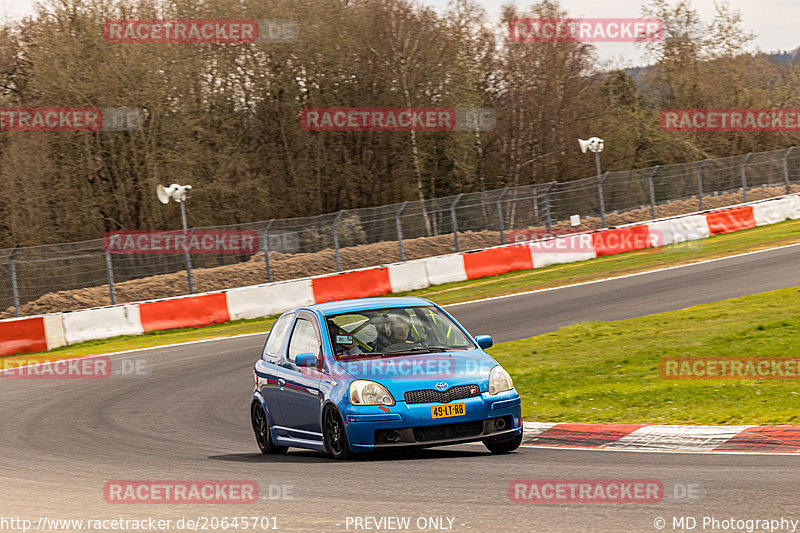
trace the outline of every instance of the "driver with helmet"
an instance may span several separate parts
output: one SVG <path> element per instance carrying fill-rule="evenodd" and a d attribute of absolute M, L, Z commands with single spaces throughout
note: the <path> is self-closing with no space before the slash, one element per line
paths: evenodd
<path fill-rule="evenodd" d="M 410 319 L 405 314 L 392 313 L 387 316 L 385 324 L 380 328 L 382 333 L 378 338 L 376 345 L 376 350 L 380 352 L 388 347 L 392 346 L 394 351 L 402 347 L 394 345 L 413 344 L 414 340 L 411 334 L 412 327 Z"/>
<path fill-rule="evenodd" d="M 391 346 L 393 351 L 401 351 L 405 344 L 413 344 L 416 342 L 412 335 L 412 325 L 408 315 L 392 312 L 388 314 L 373 318 L 373 322 L 376 323 L 377 337 L 373 342 L 369 343 L 369 347 L 373 349 L 371 353 L 379 353 Z M 354 338 L 352 344 L 346 345 L 341 345 L 342 353 L 339 355 L 354 355 L 365 353 L 356 343 Z"/>

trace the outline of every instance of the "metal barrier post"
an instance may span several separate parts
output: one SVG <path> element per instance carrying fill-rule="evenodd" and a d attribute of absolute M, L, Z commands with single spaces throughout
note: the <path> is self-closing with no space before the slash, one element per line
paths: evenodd
<path fill-rule="evenodd" d="M 743 201 L 745 204 L 748 200 L 746 175 L 745 165 L 748 160 L 752 154 L 748 153 L 742 161 L 740 165 L 741 173 L 742 186 L 743 196 Z"/>
<path fill-rule="evenodd" d="M 339 245 L 338 240 L 337 229 L 337 225 L 339 220 L 343 213 L 343 210 L 340 210 L 336 215 L 333 222 L 332 228 L 332 232 L 335 251 L 336 267 L 338 272 L 341 272 L 341 267 Z"/>
<path fill-rule="evenodd" d="M 609 171 L 602 175 L 598 175 L 598 199 L 600 207 L 601 221 L 601 225 L 604 229 L 606 226 L 606 217 L 604 201 L 603 183 L 609 173 Z"/>
<path fill-rule="evenodd" d="M 9 259 L 10 272 L 12 292 L 13 302 L 17 319 L 21 316 L 18 289 L 15 265 L 15 258 L 21 247 L 18 243 L 12 252 Z"/>
<path fill-rule="evenodd" d="M 648 177 L 649 191 L 651 204 L 652 214 L 652 218 L 655 219 L 657 218 L 656 212 L 656 208 L 654 188 L 653 179 L 660 168 L 660 165 L 656 165 Z"/>
<path fill-rule="evenodd" d="M 114 282 L 113 268 L 111 258 L 111 256 L 108 251 L 104 251 L 109 287 L 109 293 L 110 297 L 111 305 L 116 305 L 115 287 Z"/>
<path fill-rule="evenodd" d="M 543 194 L 544 203 L 545 219 L 547 232 L 550 233 L 552 226 L 551 211 L 549 199 L 549 194 L 551 190 L 556 184 L 557 182 L 554 180 L 548 184 Z"/>
<path fill-rule="evenodd" d="M 793 146 L 788 148 L 783 158 L 784 178 L 786 190 L 786 194 L 790 194 L 791 190 L 790 183 L 788 163 L 788 158 L 792 151 L 795 147 Z"/>
<path fill-rule="evenodd" d="M 696 172 L 698 187 L 699 210 L 702 211 L 703 209 L 703 191 L 702 174 L 702 170 L 708 160 L 704 160 L 699 163 Z"/>
<path fill-rule="evenodd" d="M 502 207 L 501 203 L 503 198 L 508 190 L 508 187 L 504 187 L 498 198 L 496 203 L 498 215 L 500 242 L 501 245 L 505 244 L 504 234 L 503 215 Z"/>
<path fill-rule="evenodd" d="M 400 256 L 401 262 L 405 262 L 405 255 L 404 250 L 402 229 L 401 218 L 400 218 L 408 203 L 408 201 L 403 202 L 395 215 L 395 219 L 397 234 L 399 249 Z"/>
<path fill-rule="evenodd" d="M 450 208 L 451 222 L 453 228 L 454 240 L 455 252 L 460 252 L 460 247 L 459 243 L 458 230 L 457 219 L 455 211 L 456 206 L 460 200 L 464 193 L 459 193 L 456 197 Z"/>
<path fill-rule="evenodd" d="M 267 275 L 268 282 L 271 283 L 273 282 L 273 278 L 269 256 L 269 231 L 275 219 L 270 219 L 267 224 L 262 233 L 262 250 L 264 251 L 265 263 Z"/>

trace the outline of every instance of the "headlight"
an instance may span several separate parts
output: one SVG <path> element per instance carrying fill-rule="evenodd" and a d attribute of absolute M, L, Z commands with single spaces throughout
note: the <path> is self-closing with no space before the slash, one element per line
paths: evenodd
<path fill-rule="evenodd" d="M 489 393 L 494 395 L 504 391 L 511 390 L 513 387 L 513 383 L 509 374 L 499 365 L 493 367 L 490 373 L 489 382 Z"/>
<path fill-rule="evenodd" d="M 353 405 L 384 405 L 391 406 L 395 405 L 395 400 L 386 388 L 376 382 L 364 380 L 356 380 L 351 383 L 349 390 L 350 403 Z"/>

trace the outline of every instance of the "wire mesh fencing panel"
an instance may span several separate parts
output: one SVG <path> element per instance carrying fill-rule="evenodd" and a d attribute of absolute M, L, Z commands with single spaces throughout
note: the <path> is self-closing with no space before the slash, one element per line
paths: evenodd
<path fill-rule="evenodd" d="M 552 217 L 554 221 L 558 221 L 557 226 L 563 225 L 564 221 L 568 221 L 572 215 L 580 215 L 588 227 L 599 227 L 599 222 L 591 222 L 593 218 L 599 221 L 601 214 L 599 198 L 598 177 L 593 177 L 575 181 L 556 184 L 548 195 L 548 201 L 551 206 Z"/>
<path fill-rule="evenodd" d="M 714 160 L 708 160 L 703 163 L 705 163 L 698 171 L 702 179 L 702 190 L 703 196 L 718 196 L 724 193 L 734 193 L 741 192 L 742 184 L 741 173 L 741 164 L 743 161 L 743 157 L 731 157 Z M 736 194 L 729 194 L 731 206 L 735 202 Z"/>
<path fill-rule="evenodd" d="M 62 292 L 98 286 L 107 283 L 107 276 L 102 248 L 102 240 L 88 241 L 47 246 L 24 247 L 4 253 L 7 257 L 6 261 L 9 277 L 3 279 L 3 285 L 10 286 L 16 290 L 16 298 L 21 305 L 47 296 L 51 304 L 65 303 L 71 296 Z M 16 314 L 16 309 L 11 312 L 4 306 L 3 317 Z M 27 312 L 21 314 L 35 314 L 36 309 Z"/>
<path fill-rule="evenodd" d="M 496 231 L 497 227 L 497 216 L 496 209 L 493 209 L 492 203 L 496 201 L 500 191 L 496 191 L 494 195 L 491 190 L 488 192 L 477 192 L 460 195 L 451 198 L 453 201 L 451 205 L 452 212 L 455 217 L 456 225 L 459 232 L 467 233 L 488 232 Z"/>
<path fill-rule="evenodd" d="M 10 258 L 13 251 L 7 249 L 5 250 L 0 250 L 0 311 L 5 317 L 14 316 L 16 315 L 14 296 L 14 291 L 12 287 L 12 282 Z"/>
<path fill-rule="evenodd" d="M 618 213 L 633 209 L 643 209 L 651 205 L 650 196 L 650 181 L 651 169 L 641 169 L 629 171 L 609 173 L 603 181 L 603 194 L 606 213 Z"/>
<path fill-rule="evenodd" d="M 539 184 L 519 187 L 509 188 L 499 203 L 498 215 L 502 214 L 502 229 L 507 232 L 525 228 L 542 227 L 547 226 L 546 215 L 543 211 L 540 191 L 546 187 Z"/>
<path fill-rule="evenodd" d="M 786 187 L 790 182 L 785 163 L 789 162 L 785 159 L 792 154 L 786 150 L 779 150 L 770 152 L 754 153 L 748 158 L 745 164 L 745 178 L 748 188 L 760 186 L 762 189 L 777 188 L 783 188 L 785 193 L 791 191 L 786 191 Z"/>
<path fill-rule="evenodd" d="M 790 149 L 618 172 L 566 182 L 550 182 L 399 203 L 298 218 L 266 220 L 242 224 L 201 228 L 195 230 L 251 232 L 256 245 L 251 249 L 234 253 L 152 253 L 107 253 L 102 239 L 81 242 L 0 250 L 0 317 L 7 318 L 16 314 L 29 315 L 189 294 L 189 264 L 195 293 L 298 278 L 510 243 L 552 231 L 557 232 L 570 228 L 572 215 L 580 215 L 579 230 L 594 229 L 728 206 L 800 191 L 800 149 Z"/>
<path fill-rule="evenodd" d="M 786 183 L 786 193 L 796 192 L 792 187 L 793 184 L 800 184 L 800 150 L 795 147 L 788 148 L 781 157 L 782 161 L 784 176 L 784 180 Z"/>
<path fill-rule="evenodd" d="M 686 163 L 682 164 L 661 166 L 655 171 L 653 177 L 655 202 L 658 205 L 676 201 L 683 201 L 694 198 L 699 194 L 697 176 L 698 163 Z"/>

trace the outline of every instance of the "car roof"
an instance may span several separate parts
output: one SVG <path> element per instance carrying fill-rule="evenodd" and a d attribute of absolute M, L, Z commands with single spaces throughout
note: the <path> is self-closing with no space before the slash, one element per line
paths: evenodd
<path fill-rule="evenodd" d="M 326 316 L 343 313 L 369 310 L 373 309 L 396 308 L 415 306 L 429 306 L 434 304 L 428 300 L 416 297 L 374 297 L 372 298 L 366 298 L 327 302 L 304 307 L 304 309 L 315 310 L 320 312 Z"/>

